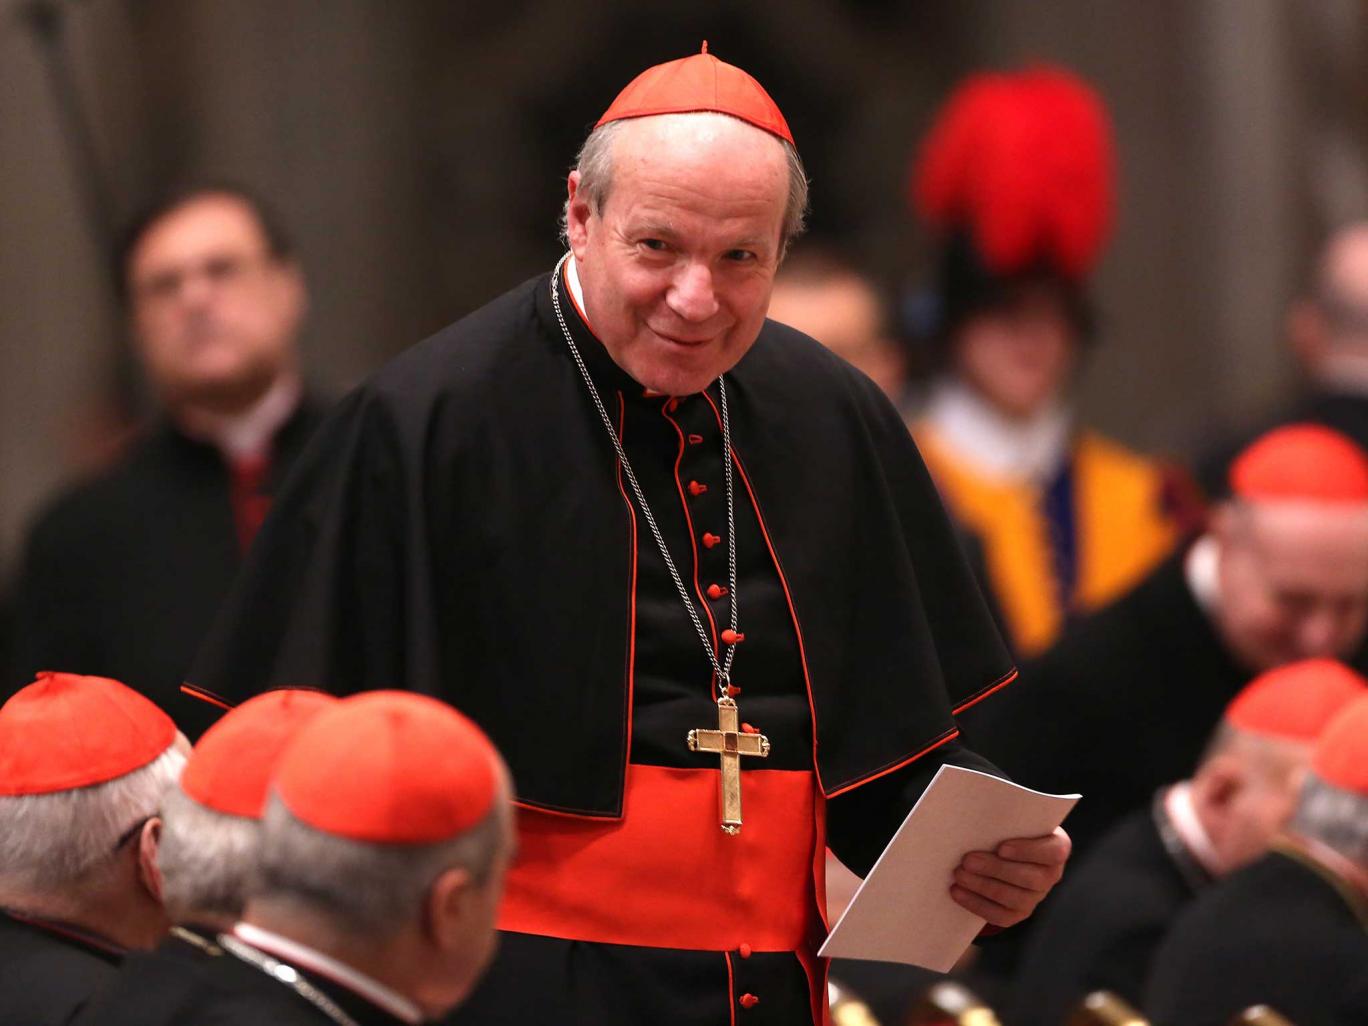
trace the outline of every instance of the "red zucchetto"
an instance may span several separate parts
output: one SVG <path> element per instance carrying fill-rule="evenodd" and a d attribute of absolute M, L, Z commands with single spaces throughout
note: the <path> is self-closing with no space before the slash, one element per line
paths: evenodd
<path fill-rule="evenodd" d="M 262 814 L 273 770 L 289 741 L 318 713 L 338 703 L 337 697 L 322 692 L 302 689 L 279 689 L 258 695 L 227 713 L 201 737 L 187 763 L 179 783 L 185 794 L 206 808 L 229 815 L 257 819 Z"/>
<path fill-rule="evenodd" d="M 645 70 L 623 89 L 597 123 L 597 127 L 613 121 L 671 113 L 714 112 L 730 115 L 764 130 L 792 144 L 794 140 L 788 125 L 777 105 L 757 80 L 741 69 L 721 61 L 708 53 L 706 40 L 699 54 L 657 65 Z"/>
<path fill-rule="evenodd" d="M 120 682 L 106 678 L 45 671 L 0 707 L 0 795 L 11 796 L 44 794 L 105 783 L 132 772 L 154 761 L 174 743 L 177 729 L 170 717 L 153 703 Z"/>
<path fill-rule="evenodd" d="M 1329 503 L 1368 503 L 1368 455 L 1353 441 L 1341 433 L 1317 424 L 1303 423 L 1277 428 L 1263 435 L 1247 447 L 1232 464 L 1229 477 L 1232 495 L 1251 501 L 1307 501 Z"/>
<path fill-rule="evenodd" d="M 499 791 L 499 757 L 492 743 L 474 723 L 446 703 L 420 694 L 378 690 L 349 697 L 315 716 L 286 748 L 275 773 L 274 791 L 296 819 L 322 832 L 357 841 L 392 844 L 427 844 L 448 840 L 480 822 L 491 812 Z"/>
<path fill-rule="evenodd" d="M 1368 693 L 1368 681 L 1340 662 L 1330 659 L 1308 659 L 1285 665 L 1261 674 L 1245 687 L 1226 708 L 1225 721 L 1241 731 L 1305 743 L 1315 742 L 1338 713 L 1354 701 Z"/>
<path fill-rule="evenodd" d="M 1326 728 L 1312 757 L 1312 771 L 1324 782 L 1334 787 L 1368 797 L 1368 697 L 1361 697 L 1341 711 Z"/>

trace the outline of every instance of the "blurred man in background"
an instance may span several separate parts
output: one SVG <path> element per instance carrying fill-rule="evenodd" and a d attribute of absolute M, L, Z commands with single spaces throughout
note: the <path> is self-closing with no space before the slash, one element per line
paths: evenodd
<path fill-rule="evenodd" d="M 1329 236 L 1317 258 L 1310 284 L 1290 306 L 1286 321 L 1286 340 L 1309 385 L 1309 392 L 1293 405 L 1265 423 L 1263 431 L 1283 423 L 1310 422 L 1323 424 L 1347 435 L 1363 446 L 1368 446 L 1368 220 L 1346 225 Z M 1218 447 L 1203 460 L 1200 469 L 1202 484 L 1210 496 L 1224 494 L 1228 466 L 1246 441 Z"/>
<path fill-rule="evenodd" d="M 106 472 L 69 490 L 39 516 L 28 537 L 15 599 L 15 680 L 51 666 L 118 678 L 152 698 L 196 735 L 212 719 L 200 703 L 182 701 L 176 691 L 281 478 L 322 413 L 304 394 L 298 365 L 297 336 L 307 303 L 303 277 L 277 216 L 259 200 L 235 188 L 212 186 L 178 191 L 162 197 L 131 225 L 117 254 L 117 279 L 139 360 L 163 413 L 128 454 Z"/>
<path fill-rule="evenodd" d="M 1047 647 L 1071 618 L 1108 602 L 1136 582 L 1168 552 L 1194 513 L 1174 472 L 1077 424 L 1069 396 L 1095 332 L 1086 283 L 1110 233 L 1113 213 L 1112 133 L 1101 100 L 1087 84 L 1063 70 L 1039 67 L 1025 72 L 975 76 L 953 93 L 922 145 L 912 185 L 915 207 L 940 240 L 937 343 L 944 369 L 912 431 L 951 512 L 982 541 L 990 580 L 1017 652 L 1029 657 Z"/>
<path fill-rule="evenodd" d="M 80 1022 L 107 1026 L 174 1026 L 194 1022 L 241 1024 L 396 1026 L 438 1019 L 462 1001 L 493 955 L 495 914 L 512 848 L 513 823 L 508 772 L 488 739 L 465 717 L 435 699 L 404 693 L 371 691 L 338 703 L 312 717 L 290 741 L 276 764 L 260 836 L 259 873 L 241 920 L 214 938 L 192 972 L 176 971 L 182 959 L 165 948 L 131 961 L 127 973 L 158 985 L 120 988 Z"/>
<path fill-rule="evenodd" d="M 1215 511 L 1209 532 L 1183 552 L 1165 562 L 1128 595 L 1076 625 L 1050 652 L 1024 665 L 1019 688 L 1007 689 L 997 704 L 969 713 L 964 728 L 977 747 L 1028 786 L 1084 793 L 1069 822 L 1078 850 L 1084 849 L 1116 820 L 1147 802 L 1157 787 L 1188 775 L 1225 706 L 1254 673 L 1306 658 L 1342 658 L 1361 671 L 1365 664 L 1364 637 L 1368 614 L 1368 456 L 1348 438 L 1317 425 L 1295 425 L 1275 430 L 1248 447 L 1231 469 L 1232 498 Z"/>
<path fill-rule="evenodd" d="M 873 380 L 897 406 L 903 407 L 908 399 L 907 360 L 899 341 L 890 333 L 885 300 L 875 282 L 836 252 L 812 243 L 797 246 L 785 259 L 775 278 L 767 317 L 810 335 Z"/>
<path fill-rule="evenodd" d="M 170 926 L 162 906 L 156 863 L 159 806 L 184 766 L 188 746 L 169 717 L 146 699 L 113 680 L 46 672 L 0 707 L 0 1022 L 36 1026 L 66 1023 L 98 987 L 109 981 L 127 950 L 154 947 Z"/>
<path fill-rule="evenodd" d="M 1320 738 L 1287 835 L 1263 858 L 1213 887 L 1182 916 L 1157 954 L 1144 1005 L 1155 1026 L 1223 1026 L 1252 1004 L 1268 1004 L 1300 1026 L 1339 1026 L 1368 1022 L 1368 697 L 1361 697 L 1337 715 Z"/>
<path fill-rule="evenodd" d="M 1307 660 L 1261 674 L 1230 703 L 1193 777 L 1160 790 L 1148 809 L 1137 809 L 1109 831 L 1066 881 L 1032 935 L 1005 1018 L 1017 1026 L 1060 1026 L 1089 993 L 1104 989 L 1139 1007 L 1153 954 L 1177 916 L 1210 883 L 1260 857 L 1292 813 L 1315 743 L 1335 714 L 1368 692 L 1368 682 L 1343 664 L 1330 660 Z"/>

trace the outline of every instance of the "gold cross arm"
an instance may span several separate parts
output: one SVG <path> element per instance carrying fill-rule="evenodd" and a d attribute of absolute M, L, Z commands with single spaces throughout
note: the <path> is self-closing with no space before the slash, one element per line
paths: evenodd
<path fill-rule="evenodd" d="M 740 777 L 740 756 L 768 757 L 771 746 L 764 734 L 744 732 L 739 729 L 739 710 L 734 700 L 725 694 L 718 702 L 719 729 L 696 729 L 688 732 L 687 744 L 690 751 L 716 754 L 720 756 L 721 772 L 722 830 L 731 835 L 739 833 L 742 823 Z"/>

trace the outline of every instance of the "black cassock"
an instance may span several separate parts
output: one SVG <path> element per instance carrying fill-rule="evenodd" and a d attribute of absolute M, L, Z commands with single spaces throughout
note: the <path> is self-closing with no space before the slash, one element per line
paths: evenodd
<path fill-rule="evenodd" d="M 315 684 L 341 693 L 392 686 L 439 695 L 475 718 L 505 753 L 517 785 L 524 866 L 562 829 L 607 853 L 619 835 L 649 840 L 671 830 L 668 851 L 744 853 L 782 830 L 813 848 L 824 813 L 827 842 L 856 871 L 868 868 L 940 761 L 987 767 L 956 743 L 954 713 L 1011 678 L 1011 667 L 929 478 L 898 414 L 873 384 L 807 337 L 772 322 L 726 380 L 734 449 L 740 642 L 732 671 L 742 718 L 770 737 L 770 758 L 744 760 L 742 794 L 752 814 L 733 848 L 720 850 L 716 757 L 687 751 L 687 731 L 717 726 L 713 673 L 557 326 L 546 276 L 539 277 L 408 351 L 347 399 L 319 432 L 279 499 L 192 677 L 193 686 L 235 702 L 272 685 Z M 678 943 L 667 928 L 646 941 L 631 930 L 662 907 L 646 897 L 661 874 L 645 867 L 644 880 L 618 887 L 602 874 L 587 899 L 608 925 L 518 930 L 505 934 L 501 957 L 461 1022 L 717 1023 L 733 1012 L 754 1023 L 792 1023 L 807 1015 L 818 970 L 779 945 L 747 944 L 744 914 L 730 944 Z M 718 386 L 685 398 L 649 394 L 613 364 L 558 282 L 564 313 L 713 643 L 731 617 Z M 731 896 L 768 923 L 765 895 L 727 890 L 751 870 L 743 855 L 699 883 L 698 906 L 725 908 Z M 810 873 L 775 902 L 801 902 L 797 920 L 819 929 L 817 886 Z M 702 795 L 707 810 L 664 815 L 625 795 Z M 532 913 L 576 904 L 569 892 L 540 902 L 515 870 L 509 888 Z M 788 820 L 762 820 L 778 793 L 800 796 Z M 787 856 L 811 869 L 821 846 Z"/>
<path fill-rule="evenodd" d="M 331 1026 L 339 1021 L 293 989 L 221 948 L 213 930 L 196 930 L 166 938 L 154 951 L 131 954 L 103 992 L 94 998 L 74 1022 L 74 1026 Z M 289 967 L 359 1026 L 400 1026 L 403 1022 L 348 988 L 317 973 L 294 966 Z"/>
<path fill-rule="evenodd" d="M 1144 1006 L 1155 1026 L 1224 1026 L 1238 1013 L 1255 1004 L 1268 1004 L 1299 1026 L 1351 1026 L 1368 1022 L 1368 900 L 1350 884 L 1290 848 L 1277 850 L 1212 887 L 1180 918 L 1156 956 Z"/>
<path fill-rule="evenodd" d="M 1150 809 L 1136 810 L 1114 826 L 1070 873 L 1033 929 L 1004 1019 L 1019 1026 L 1059 1026 L 1091 991 L 1107 990 L 1140 1007 L 1146 979 L 1155 952 L 1176 917 L 1211 880 L 1207 873 L 1181 843 L 1159 796 Z"/>
<path fill-rule="evenodd" d="M 1087 849 L 1112 824 L 1131 811 L 1146 805 L 1156 789 L 1189 776 L 1227 704 L 1256 673 L 1236 662 L 1192 594 L 1184 571 L 1186 552 L 1179 551 L 1121 599 L 1075 624 L 1050 651 L 1023 664 L 1019 683 L 965 717 L 966 740 L 1023 784 L 1048 791 L 1079 791 L 1084 795 L 1067 824 L 1077 854 Z M 1362 672 L 1368 662 L 1362 647 L 1350 662 Z"/>
<path fill-rule="evenodd" d="M 124 953 L 112 944 L 63 924 L 19 917 L 0 911 L 0 1023 L 28 1026 L 58 1026 L 69 1023 L 91 996 L 114 977 Z"/>
<path fill-rule="evenodd" d="M 112 676 L 145 694 L 169 712 L 186 731 L 196 736 L 213 719 L 208 710 L 181 702 L 178 690 L 198 647 L 203 640 L 242 560 L 231 501 L 229 472 L 219 451 L 164 424 L 150 430 L 116 466 L 60 496 L 38 517 L 29 535 L 15 592 L 14 664 L 6 684 L 13 689 L 29 682 L 40 669 Z M 272 492 L 322 416 L 321 407 L 307 400 L 276 434 L 267 492 Z"/>

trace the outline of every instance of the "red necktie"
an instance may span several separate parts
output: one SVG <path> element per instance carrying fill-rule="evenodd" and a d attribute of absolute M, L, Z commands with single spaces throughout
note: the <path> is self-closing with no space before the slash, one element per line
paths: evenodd
<path fill-rule="evenodd" d="M 270 505 L 270 497 L 262 492 L 270 467 L 269 457 L 263 453 L 234 457 L 230 463 L 230 494 L 237 537 L 241 551 L 246 552 L 265 519 Z"/>

